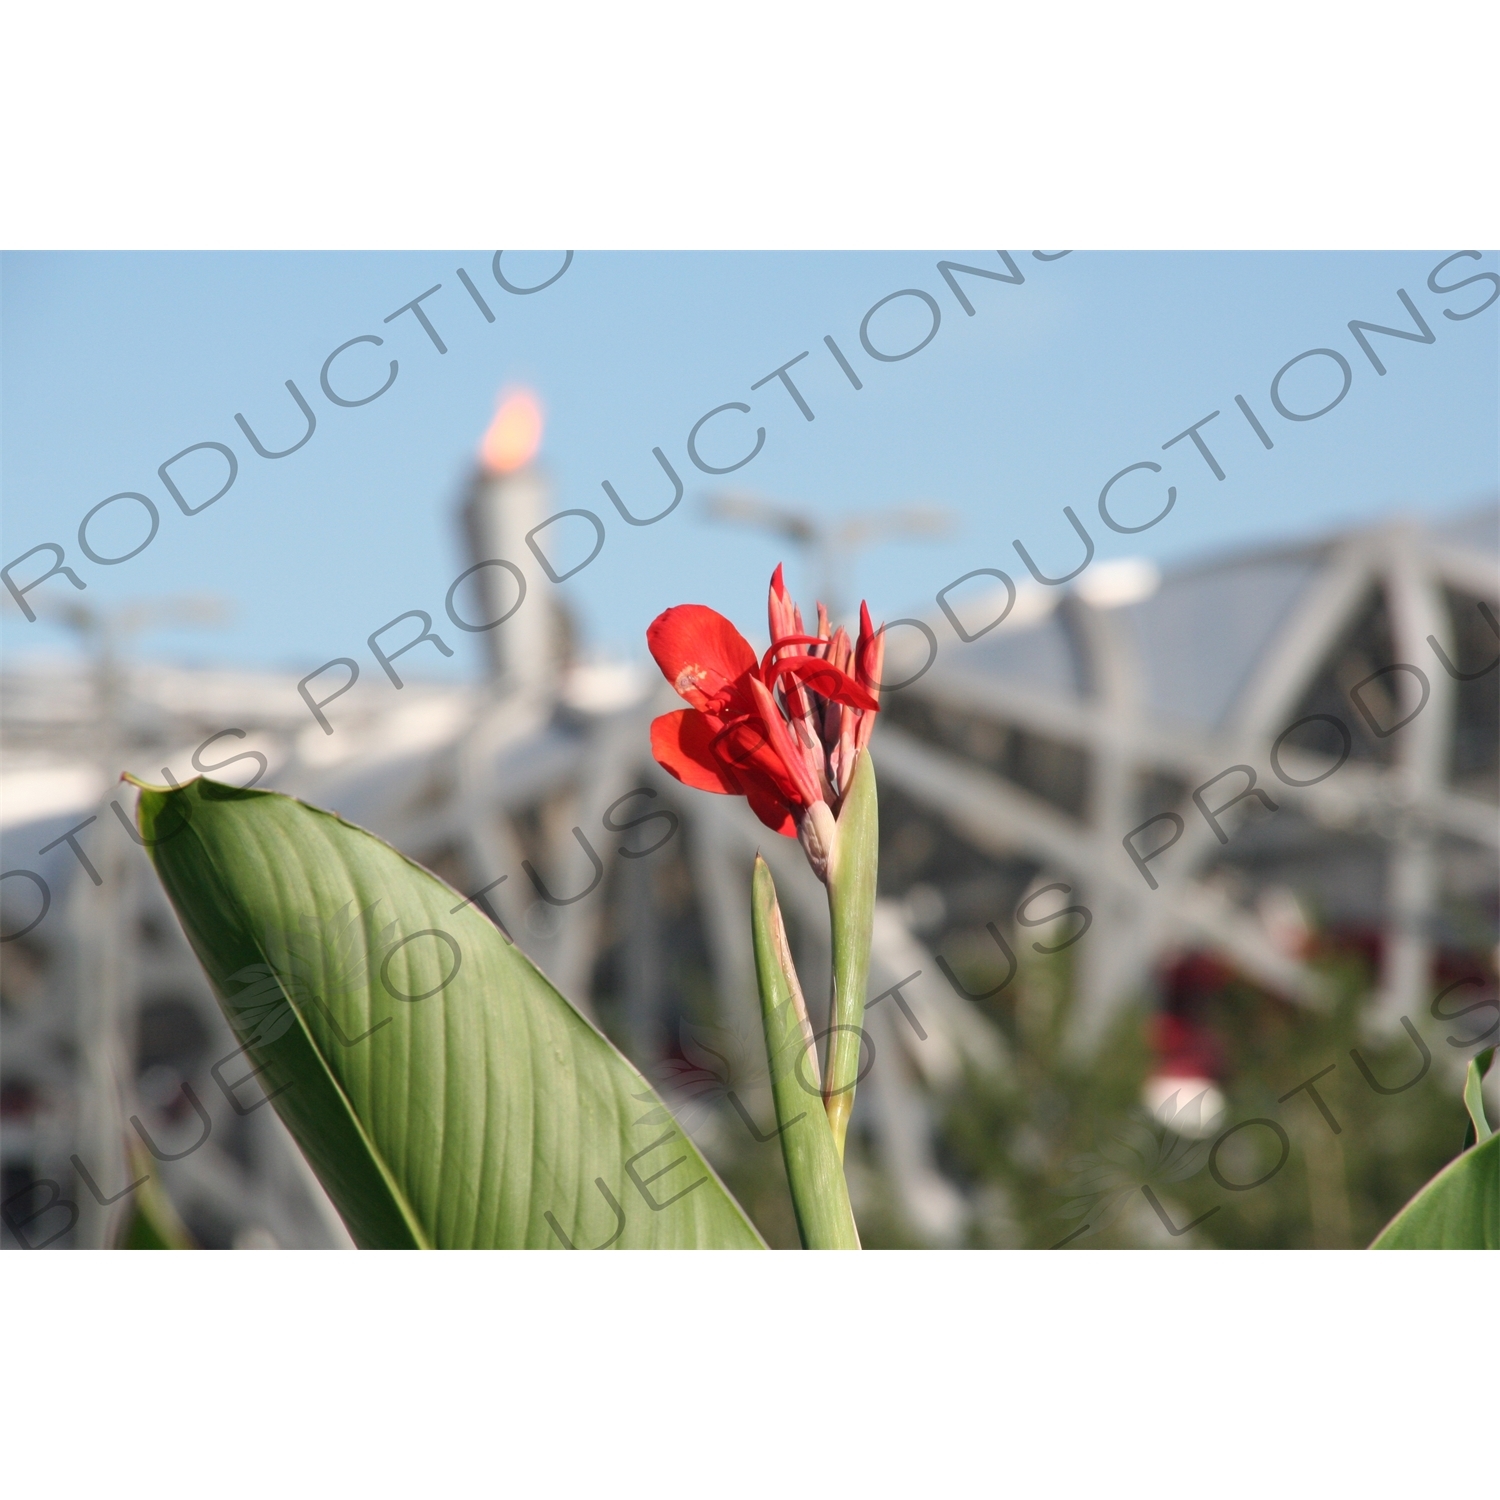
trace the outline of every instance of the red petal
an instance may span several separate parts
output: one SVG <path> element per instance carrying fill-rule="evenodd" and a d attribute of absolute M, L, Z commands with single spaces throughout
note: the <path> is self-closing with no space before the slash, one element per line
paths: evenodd
<path fill-rule="evenodd" d="M 802 632 L 802 624 L 800 613 L 785 587 L 781 564 L 778 564 L 771 581 L 768 600 L 768 619 L 772 641 L 779 637 Z"/>
<path fill-rule="evenodd" d="M 851 670 L 853 663 L 853 650 L 846 631 L 841 625 L 834 632 L 823 655 L 824 659 L 830 662 L 840 671 L 848 675 L 852 675 Z"/>
<path fill-rule="evenodd" d="M 771 663 L 783 650 L 811 645 L 815 646 L 826 644 L 823 637 L 808 635 L 800 632 L 773 635 L 772 644 L 760 659 L 760 672 L 763 677 Z M 799 655 L 808 653 L 799 651 Z"/>
<path fill-rule="evenodd" d="M 705 791 L 732 795 L 742 793 L 741 784 L 732 771 L 721 763 L 711 750 L 717 727 L 709 718 L 695 710 L 685 709 L 657 717 L 651 725 L 651 743 L 653 756 L 662 767 L 684 784 Z"/>
<path fill-rule="evenodd" d="M 802 805 L 805 799 L 803 785 L 775 748 L 758 714 L 747 715 L 727 726 L 715 737 L 714 750 L 727 772 L 735 776 L 744 788 L 757 782 L 775 790 L 775 795 L 793 806 Z"/>
<path fill-rule="evenodd" d="M 681 782 L 696 789 L 725 794 L 743 794 L 761 822 L 779 834 L 795 838 L 796 828 L 792 807 L 767 776 L 749 767 L 741 778 L 717 759 L 710 748 L 717 734 L 716 721 L 694 710 L 686 709 L 658 717 L 651 725 L 652 752 L 660 765 Z"/>
<path fill-rule="evenodd" d="M 860 682 L 878 699 L 883 671 L 885 643 L 884 624 L 878 631 L 874 630 L 866 605 L 862 601 L 860 634 L 855 659 L 856 671 Z"/>
<path fill-rule="evenodd" d="M 756 778 L 746 778 L 745 795 L 752 810 L 763 824 L 777 833 L 789 837 L 797 837 L 797 830 L 791 807 L 776 791 Z"/>
<path fill-rule="evenodd" d="M 853 678 L 826 661 L 811 657 L 792 657 L 773 664 L 766 674 L 767 681 L 773 685 L 781 675 L 791 676 L 827 699 L 867 711 L 878 711 L 878 701 Z"/>
<path fill-rule="evenodd" d="M 759 678 L 751 677 L 749 685 L 755 700 L 762 728 L 769 741 L 762 752 L 779 765 L 773 775 L 779 786 L 786 787 L 782 777 L 789 778 L 792 786 L 791 800 L 802 806 L 809 806 L 822 799 L 822 793 L 804 756 L 766 685 Z"/>
<path fill-rule="evenodd" d="M 712 708 L 731 684 L 757 665 L 756 654 L 731 622 L 714 610 L 700 605 L 683 605 L 670 608 L 657 617 L 647 631 L 648 646 L 661 671 L 677 692 L 697 709 Z"/>

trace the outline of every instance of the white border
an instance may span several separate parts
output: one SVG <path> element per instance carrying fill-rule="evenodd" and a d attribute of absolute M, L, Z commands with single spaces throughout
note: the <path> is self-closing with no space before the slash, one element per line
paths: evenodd
<path fill-rule="evenodd" d="M 929 247 L 1041 241 L 1085 248 L 1337 248 L 1497 244 L 1500 224 L 1490 148 L 1498 11 L 1491 0 L 1450 0 L 1436 12 L 1310 0 L 1213 7 L 1192 3 L 1033 5 L 967 0 L 938 7 L 767 0 L 752 7 L 675 3 L 535 5 L 264 0 L 252 8 L 179 2 L 134 6 L 79 0 L 67 7 L 9 6 L 0 72 L 0 244 L 14 248 L 636 247 L 735 248 Z"/>
<path fill-rule="evenodd" d="M 553 1495 L 957 1494 L 960 1482 L 1007 1495 L 1023 1480 L 1047 1496 L 1122 1494 L 1418 1494 L 1472 1487 L 1483 1442 L 1482 1261 L 1472 1254 L 1408 1253 L 918 1252 L 853 1256 L 470 1254 L 436 1255 L 298 1253 L 237 1255 L 10 1255 L 5 1384 L 9 1466 L 64 1494 L 157 1494 L 176 1483 L 225 1496 L 441 1493 L 458 1479 L 507 1495 L 526 1481 Z"/>

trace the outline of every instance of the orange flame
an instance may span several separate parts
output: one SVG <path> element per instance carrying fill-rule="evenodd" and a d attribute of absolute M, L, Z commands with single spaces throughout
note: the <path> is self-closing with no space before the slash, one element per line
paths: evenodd
<path fill-rule="evenodd" d="M 522 388 L 502 392 L 495 415 L 481 443 L 480 460 L 485 471 L 493 475 L 509 474 L 523 467 L 532 460 L 540 446 L 543 428 L 543 410 L 537 398 L 531 391 Z"/>

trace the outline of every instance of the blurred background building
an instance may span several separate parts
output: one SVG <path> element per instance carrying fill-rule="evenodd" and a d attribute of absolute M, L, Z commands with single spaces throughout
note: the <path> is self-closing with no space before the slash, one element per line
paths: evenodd
<path fill-rule="evenodd" d="M 1185 1138 L 1247 1090 L 1292 1086 L 1290 1052 L 1263 1068 L 1226 1010 L 1333 1040 L 1399 1046 L 1402 1015 L 1424 1023 L 1437 985 L 1466 978 L 1466 1000 L 1493 995 L 1500 781 L 1500 539 L 1494 506 L 1442 521 L 1397 520 L 1294 546 L 1240 552 L 1162 575 L 1144 560 L 1097 564 L 1069 586 L 970 595 L 889 640 L 888 688 L 874 746 L 881 791 L 882 864 L 868 1030 L 872 1057 L 855 1110 L 850 1181 L 871 1244 L 1048 1244 L 1067 1230 L 1053 1215 L 1074 1156 L 1109 1115 L 1198 1104 Z M 653 672 L 582 657 L 524 538 L 551 510 L 536 399 L 510 392 L 486 437 L 460 519 L 471 571 L 457 596 L 464 619 L 487 622 L 485 680 L 445 686 L 408 679 L 399 695 L 372 672 L 329 708 L 334 734 L 311 719 L 291 674 L 179 669 L 129 657 L 129 635 L 143 617 L 72 617 L 89 655 L 4 675 L 4 869 L 3 947 L 3 1153 L 6 1245 L 102 1246 L 118 1235 L 131 1181 L 149 1164 L 197 1243 L 212 1247 L 348 1245 L 342 1225 L 254 1082 L 139 846 L 124 768 L 152 782 L 207 773 L 293 793 L 376 832 L 469 895 L 480 891 L 493 917 L 650 1077 L 774 1243 L 794 1237 L 774 1135 L 746 917 L 749 868 L 757 847 L 771 860 L 813 1006 L 827 1003 L 824 899 L 795 845 L 768 833 L 741 802 L 682 789 L 650 760 L 647 725 L 677 700 Z M 1411 1131 L 1410 1160 L 1372 1136 L 1373 1208 L 1395 1207 L 1448 1151 Z M 1357 1240 L 1364 1222 L 1346 1187 L 1343 1207 L 1310 1209 L 1310 1244 Z M 1440 1097 L 1462 1058 L 1437 1047 Z M 1158 1232 L 1138 1216 L 1120 1242 L 1157 1243 Z M 1244 765 L 1265 793 L 1225 806 L 1245 788 Z M 1354 1169 L 1324 1155 L 1320 1178 Z"/>

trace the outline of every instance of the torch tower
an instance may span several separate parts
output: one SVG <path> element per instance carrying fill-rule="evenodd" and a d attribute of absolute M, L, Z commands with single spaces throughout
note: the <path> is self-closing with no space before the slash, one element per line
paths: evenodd
<path fill-rule="evenodd" d="M 527 389 L 511 389 L 501 392 L 495 415 L 480 444 L 476 468 L 461 515 L 471 569 L 467 597 L 458 607 L 473 620 L 502 621 L 483 633 L 490 679 L 497 689 L 528 694 L 541 690 L 552 674 L 561 645 L 558 615 L 526 539 L 547 515 L 551 489 L 545 473 L 536 460 L 543 432 L 543 412 L 537 397 Z"/>

